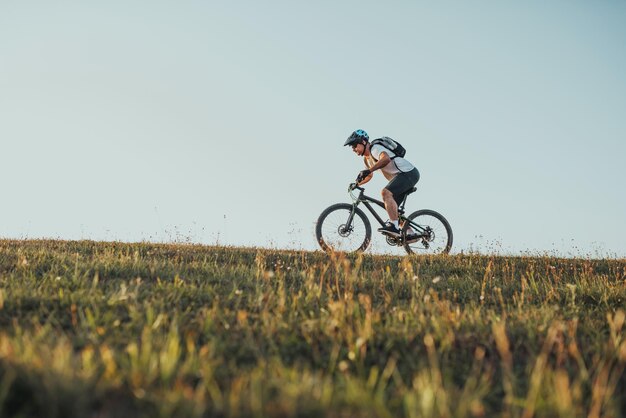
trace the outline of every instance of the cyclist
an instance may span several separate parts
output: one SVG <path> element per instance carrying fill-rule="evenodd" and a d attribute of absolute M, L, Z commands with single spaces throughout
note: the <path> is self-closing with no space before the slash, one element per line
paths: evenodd
<path fill-rule="evenodd" d="M 389 182 L 382 190 L 382 198 L 390 220 L 378 231 L 397 238 L 401 235 L 398 220 L 398 207 L 407 192 L 413 188 L 419 180 L 420 176 L 419 171 L 409 161 L 396 155 L 390 150 L 376 143 L 373 147 L 369 141 L 369 135 L 362 129 L 352 132 L 343 146 L 351 146 L 353 151 L 359 156 L 363 156 L 366 169 L 358 173 L 357 180 L 358 186 L 370 181 L 373 176 L 373 172 L 380 169 L 385 177 Z M 415 239 L 413 231 L 410 231 L 407 241 Z"/>

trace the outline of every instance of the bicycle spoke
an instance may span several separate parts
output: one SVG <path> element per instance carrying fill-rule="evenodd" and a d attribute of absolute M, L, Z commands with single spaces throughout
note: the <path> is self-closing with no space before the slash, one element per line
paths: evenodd
<path fill-rule="evenodd" d="M 414 213 L 410 217 L 410 221 L 407 227 L 407 231 L 409 227 L 418 235 L 418 239 L 405 245 L 405 250 L 418 254 L 436 254 L 447 253 L 450 249 L 452 242 L 452 232 L 447 222 L 441 215 L 429 210 L 425 210 Z"/>
<path fill-rule="evenodd" d="M 364 215 L 360 210 L 355 212 L 349 225 L 348 222 L 352 209 L 352 205 L 340 205 L 333 206 L 328 209 L 321 215 L 316 228 L 316 232 L 318 240 L 323 249 L 327 250 L 352 252 L 366 249 L 369 242 L 371 232 L 369 224 L 366 225 L 366 219 Z"/>
<path fill-rule="evenodd" d="M 350 212 L 346 210 L 332 212 L 326 219 L 322 228 L 322 233 L 327 243 L 337 250 L 348 251 L 358 248 L 365 238 L 365 229 L 363 223 L 358 217 L 354 217 L 350 225 L 346 225 Z"/>

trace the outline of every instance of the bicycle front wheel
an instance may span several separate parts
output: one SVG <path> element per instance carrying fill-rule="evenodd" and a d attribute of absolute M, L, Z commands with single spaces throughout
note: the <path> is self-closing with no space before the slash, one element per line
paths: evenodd
<path fill-rule="evenodd" d="M 327 252 L 341 251 L 352 252 L 365 251 L 369 245 L 371 238 L 371 226 L 365 214 L 359 209 L 350 204 L 344 203 L 339 203 L 331 206 L 324 210 L 318 219 L 316 226 L 316 238 L 322 249 Z"/>
<path fill-rule="evenodd" d="M 452 230 L 447 220 L 440 214 L 432 210 L 419 210 L 407 216 L 408 222 L 404 222 L 402 230 L 406 240 L 404 246 L 405 249 L 408 254 L 447 254 L 450 250 L 452 246 L 453 238 Z M 413 239 L 407 240 L 412 235 Z"/>

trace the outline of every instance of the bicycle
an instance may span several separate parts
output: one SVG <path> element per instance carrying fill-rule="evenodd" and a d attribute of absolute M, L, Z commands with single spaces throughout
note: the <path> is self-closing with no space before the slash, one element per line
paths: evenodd
<path fill-rule="evenodd" d="M 384 203 L 365 194 L 365 189 L 352 182 L 347 190 L 354 203 L 340 203 L 332 205 L 323 211 L 318 218 L 315 231 L 317 240 L 322 249 L 327 252 L 339 251 L 354 252 L 361 252 L 366 250 L 370 244 L 372 232 L 370 223 L 366 215 L 358 206 L 362 204 L 367 208 L 382 227 L 385 223 L 372 207 L 371 202 L 385 209 Z M 453 237 L 452 230 L 447 220 L 440 214 L 432 210 L 424 209 L 413 212 L 408 216 L 404 216 L 404 207 L 408 196 L 417 190 L 415 187 L 404 195 L 402 202 L 398 207 L 399 221 L 401 233 L 399 237 L 395 237 L 385 234 L 387 244 L 404 248 L 408 254 L 418 253 L 427 254 L 448 254 L 452 246 Z M 360 190 L 358 196 L 354 195 L 354 190 Z"/>

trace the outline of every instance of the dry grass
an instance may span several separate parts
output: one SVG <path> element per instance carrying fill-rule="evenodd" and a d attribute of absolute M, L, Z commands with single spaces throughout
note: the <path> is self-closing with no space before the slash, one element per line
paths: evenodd
<path fill-rule="evenodd" d="M 626 338 L 624 334 L 626 286 L 626 261 L 484 256 L 413 257 L 355 256 L 200 246 L 47 241 L 5 241 L 0 241 L 0 416 L 69 417 L 338 416 L 380 417 L 543 416 L 619 416 L 626 413 Z"/>

